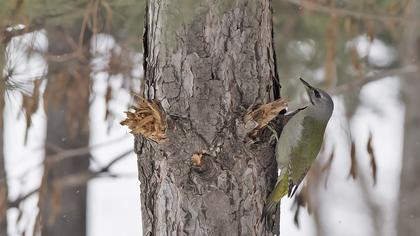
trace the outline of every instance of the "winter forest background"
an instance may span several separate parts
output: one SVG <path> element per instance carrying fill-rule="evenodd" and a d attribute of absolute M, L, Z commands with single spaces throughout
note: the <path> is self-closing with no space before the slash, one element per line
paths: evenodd
<path fill-rule="evenodd" d="M 34 235 L 42 231 L 42 235 L 140 235 L 142 230 L 137 162 L 133 149 L 133 137 L 127 128 L 120 125 L 128 108 L 135 102 L 134 95 L 139 93 L 143 76 L 143 33 L 145 0 L 0 0 L 0 107 L 2 114 L 0 129 L 0 235 Z M 415 235 L 420 233 L 420 130 L 420 72 L 420 1 L 414 0 L 272 0 L 274 41 L 276 53 L 276 62 L 281 85 L 281 96 L 289 98 L 291 110 L 304 103 L 306 98 L 302 87 L 297 78 L 302 77 L 333 95 L 335 110 L 327 129 L 325 145 L 306 179 L 304 201 L 282 200 L 281 235 L 390 235 Z M 204 1 L 173 0 L 173 12 L 168 12 L 175 26 L 188 27 L 196 11 Z M 231 0 L 227 7 L 233 7 L 244 0 Z"/>

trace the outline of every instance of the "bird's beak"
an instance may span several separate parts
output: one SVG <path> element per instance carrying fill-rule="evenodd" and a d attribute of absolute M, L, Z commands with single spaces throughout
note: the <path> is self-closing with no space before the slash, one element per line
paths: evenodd
<path fill-rule="evenodd" d="M 308 90 L 313 90 L 314 89 L 311 85 L 301 78 L 300 79 L 300 80 L 305 86 L 307 90 L 310 89 Z"/>
<path fill-rule="evenodd" d="M 300 77 L 300 81 L 305 85 L 305 88 L 309 97 L 311 103 L 314 104 L 312 97 L 312 91 L 316 89 L 315 88 L 311 86 L 311 85 L 301 78 Z"/>

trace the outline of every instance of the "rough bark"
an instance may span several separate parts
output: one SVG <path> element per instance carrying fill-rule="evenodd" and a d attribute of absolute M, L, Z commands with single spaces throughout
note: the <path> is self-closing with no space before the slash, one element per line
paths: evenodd
<path fill-rule="evenodd" d="M 420 155 L 420 134 L 419 130 L 420 126 L 420 113 L 418 108 L 420 100 L 420 79 L 418 75 L 412 74 L 409 78 L 403 81 L 403 95 L 406 107 L 405 110 L 404 138 L 402 171 L 401 173 L 399 214 L 398 221 L 398 235 L 406 236 L 413 235 L 419 235 L 420 231 L 420 207 L 419 203 L 420 189 Z M 404 40 L 402 42 L 401 54 L 405 64 L 411 65 L 414 63 L 419 63 L 420 55 L 420 35 L 419 31 L 420 23 L 420 17 L 418 14 L 420 11 L 420 3 L 417 1 L 411 1 L 410 6 L 408 6 L 406 15 L 415 19 L 412 23 L 405 28 Z"/>
<path fill-rule="evenodd" d="M 88 171 L 89 161 L 89 155 L 83 155 L 62 160 L 58 162 L 51 160 L 53 154 L 62 150 L 89 146 L 89 113 L 90 69 L 89 63 L 90 53 L 90 32 L 85 32 L 82 43 L 78 46 L 81 22 L 75 22 L 71 27 L 65 28 L 61 26 L 48 26 L 47 31 L 49 41 L 48 54 L 51 59 L 61 59 L 54 56 L 64 56 L 65 60 L 49 60 L 48 81 L 44 97 L 44 101 L 47 119 L 46 154 L 44 173 L 40 194 L 40 212 L 43 236 L 54 235 L 68 236 L 81 235 L 86 235 L 86 199 L 87 187 L 85 183 L 75 186 L 62 186 L 57 182 L 71 175 Z"/>
<path fill-rule="evenodd" d="M 196 1 L 192 10 L 190 1 L 151 0 L 147 3 L 144 39 L 145 97 L 159 101 L 168 122 L 167 133 L 168 141 L 161 145 L 137 136 L 135 143 L 135 150 L 138 156 L 138 168 L 141 185 L 141 200 L 144 235 L 271 235 L 268 229 L 259 222 L 264 202 L 274 183 L 277 174 L 273 147 L 264 142 L 249 145 L 245 144 L 239 125 L 245 110 L 253 104 L 269 102 L 279 96 L 278 76 L 276 72 L 272 33 L 271 8 L 269 0 L 205 1 Z M 193 153 L 204 153 L 201 167 L 193 167 L 191 160 Z M 195 12 L 191 15 L 177 14 L 178 9 L 187 9 Z"/>

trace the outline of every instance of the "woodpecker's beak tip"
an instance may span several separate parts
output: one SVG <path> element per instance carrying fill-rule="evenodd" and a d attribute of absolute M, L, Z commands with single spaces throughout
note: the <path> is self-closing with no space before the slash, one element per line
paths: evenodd
<path fill-rule="evenodd" d="M 312 86 L 304 80 L 301 78 L 299 78 L 300 80 L 306 87 L 311 88 L 312 88 Z"/>
<path fill-rule="evenodd" d="M 313 100 L 311 91 L 314 90 L 315 90 L 315 88 L 311 86 L 311 85 L 301 78 L 299 78 L 300 80 L 304 85 L 307 93 L 309 97 L 311 103 L 314 104 L 314 101 Z"/>

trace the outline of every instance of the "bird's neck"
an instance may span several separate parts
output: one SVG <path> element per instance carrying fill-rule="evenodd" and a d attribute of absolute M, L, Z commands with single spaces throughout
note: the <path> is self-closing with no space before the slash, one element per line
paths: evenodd
<path fill-rule="evenodd" d="M 314 105 L 310 104 L 305 110 L 306 110 L 306 114 L 317 120 L 326 124 L 330 118 L 332 113 L 330 109 L 328 109 L 328 107 L 321 105 Z"/>

